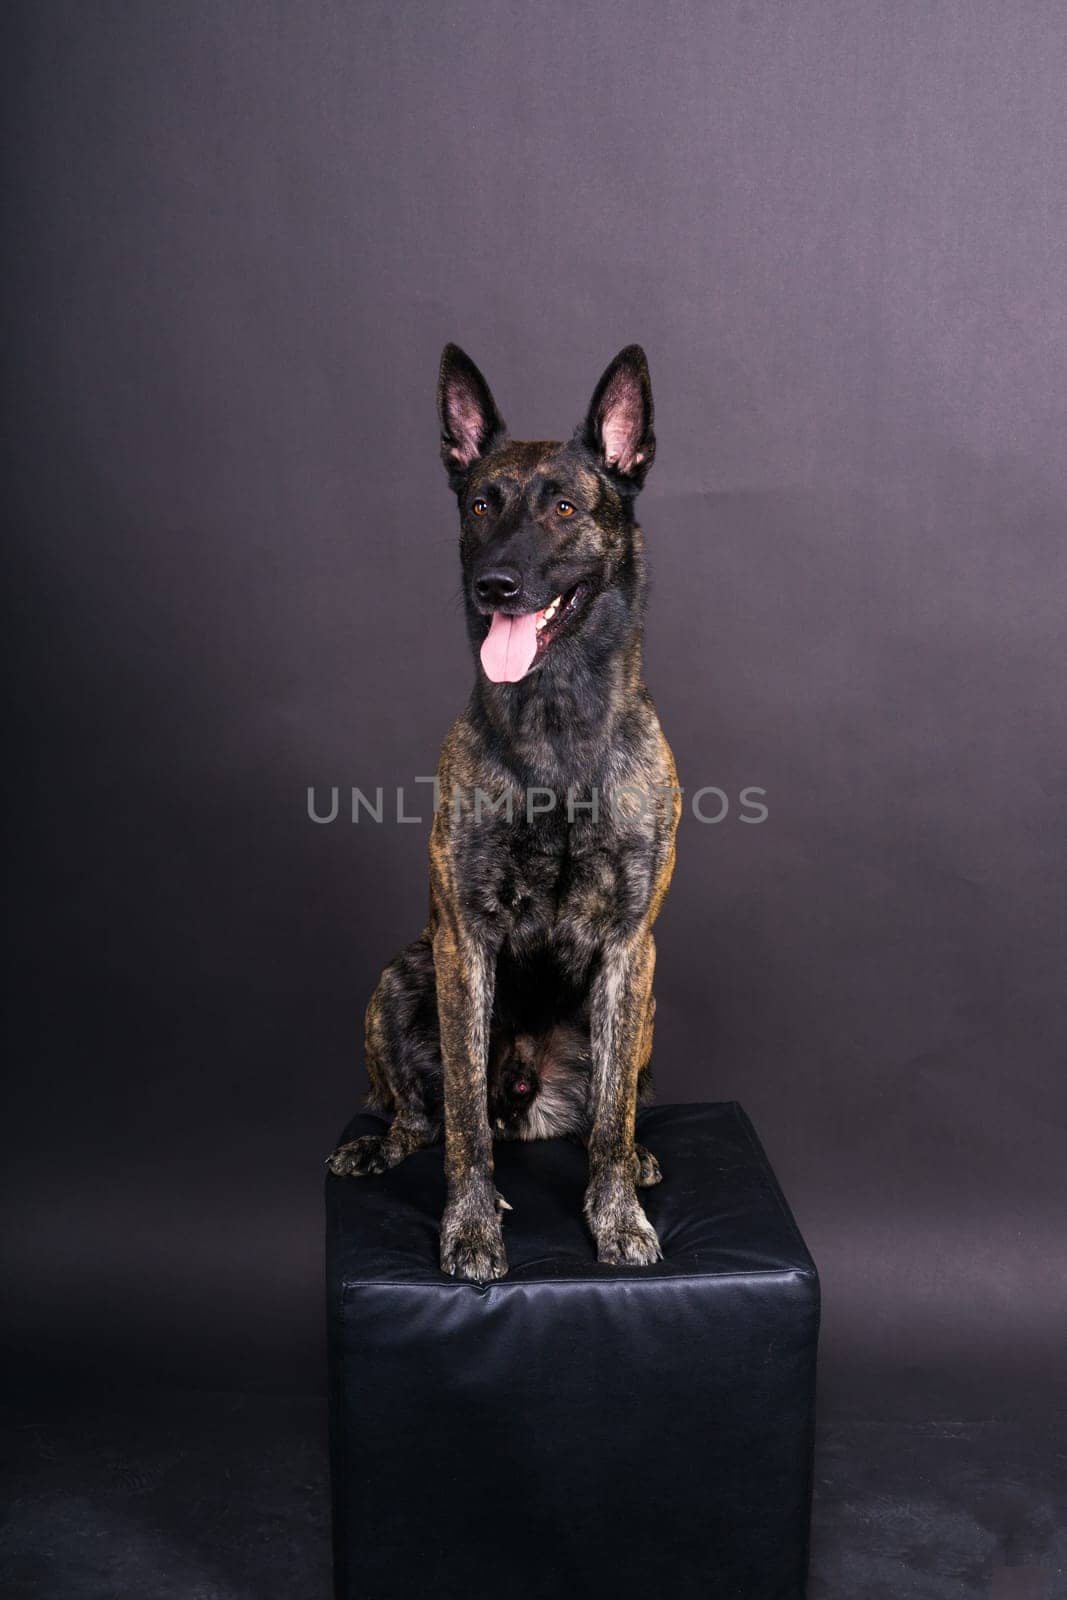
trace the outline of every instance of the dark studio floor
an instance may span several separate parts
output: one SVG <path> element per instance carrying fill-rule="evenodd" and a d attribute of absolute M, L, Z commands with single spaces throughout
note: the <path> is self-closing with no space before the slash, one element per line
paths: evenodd
<path fill-rule="evenodd" d="M 312 1397 L 179 1394 L 60 1411 L 43 1405 L 10 1407 L 3 1421 L 2 1493 L 6 1514 L 0 1541 L 0 1592 L 9 1600 L 324 1600 L 329 1593 L 325 1401 Z M 839 1421 L 823 1423 L 818 1444 L 811 1600 L 1058 1600 L 1067 1594 L 1067 1440 L 1062 1429 L 1049 1422 L 1022 1425 L 1005 1422 L 917 1424 Z"/>

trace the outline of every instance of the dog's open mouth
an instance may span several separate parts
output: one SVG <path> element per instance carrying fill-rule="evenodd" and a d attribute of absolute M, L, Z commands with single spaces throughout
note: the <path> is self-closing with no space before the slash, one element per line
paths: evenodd
<path fill-rule="evenodd" d="M 517 682 L 538 663 L 555 638 L 564 632 L 577 615 L 587 592 L 586 584 L 580 583 L 554 599 L 541 611 L 512 615 L 494 611 L 489 631 L 481 647 L 480 659 L 487 676 L 493 682 Z"/>

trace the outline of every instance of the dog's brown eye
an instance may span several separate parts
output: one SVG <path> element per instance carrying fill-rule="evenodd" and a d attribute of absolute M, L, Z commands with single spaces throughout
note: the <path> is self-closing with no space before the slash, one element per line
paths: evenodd
<path fill-rule="evenodd" d="M 565 500 L 560 500 L 556 506 L 557 515 L 563 518 L 567 518 L 572 517 L 575 513 L 576 508 L 573 504 Z"/>
<path fill-rule="evenodd" d="M 484 517 L 488 511 L 488 503 L 483 499 L 477 499 L 472 504 L 472 510 L 475 515 L 479 517 Z"/>

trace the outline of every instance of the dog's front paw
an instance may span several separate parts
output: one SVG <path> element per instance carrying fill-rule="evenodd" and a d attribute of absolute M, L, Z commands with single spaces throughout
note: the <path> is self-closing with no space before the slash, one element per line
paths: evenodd
<path fill-rule="evenodd" d="M 507 1273 L 507 1262 L 498 1210 L 472 1213 L 468 1207 L 447 1208 L 442 1220 L 440 1256 L 442 1270 L 450 1275 L 475 1282 L 483 1283 L 502 1278 Z"/>
<path fill-rule="evenodd" d="M 596 1243 L 598 1262 L 611 1265 L 649 1265 L 662 1258 L 662 1251 L 655 1230 L 632 1192 L 628 1194 L 612 1196 L 608 1201 L 590 1205 L 587 1210 L 588 1223 Z"/>
<path fill-rule="evenodd" d="M 385 1141 L 383 1135 L 366 1135 L 337 1148 L 326 1161 L 327 1169 L 335 1176 L 359 1176 L 383 1173 L 390 1164 L 383 1149 Z"/>
<path fill-rule="evenodd" d="M 611 1265 L 649 1265 L 662 1258 L 662 1252 L 656 1232 L 639 1207 L 633 1215 L 618 1223 L 612 1224 L 595 1233 L 598 1262 Z"/>

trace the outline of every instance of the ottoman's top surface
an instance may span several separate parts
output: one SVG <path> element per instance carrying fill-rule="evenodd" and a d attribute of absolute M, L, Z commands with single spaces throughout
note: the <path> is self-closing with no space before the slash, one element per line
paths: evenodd
<path fill-rule="evenodd" d="M 798 1273 L 815 1278 L 814 1266 L 748 1118 L 736 1102 L 649 1107 L 638 1114 L 638 1139 L 656 1155 L 664 1174 L 662 1183 L 638 1193 L 659 1236 L 665 1259 L 649 1267 L 600 1266 L 581 1211 L 588 1169 L 585 1149 L 569 1141 L 498 1142 L 493 1146 L 497 1186 L 513 1208 L 503 1219 L 510 1272 L 494 1289 L 522 1283 L 580 1281 L 598 1277 L 659 1278 Z M 329 1276 L 334 1283 L 455 1284 L 438 1266 L 438 1226 L 446 1197 L 441 1146 L 416 1153 L 386 1174 L 365 1177 L 327 1178 Z M 345 1129 L 344 1140 L 384 1129 L 382 1118 L 361 1114 Z"/>

